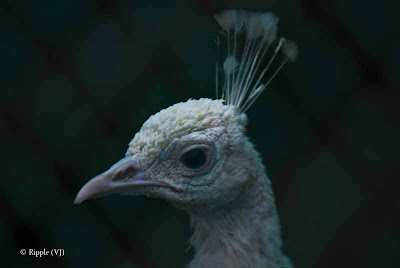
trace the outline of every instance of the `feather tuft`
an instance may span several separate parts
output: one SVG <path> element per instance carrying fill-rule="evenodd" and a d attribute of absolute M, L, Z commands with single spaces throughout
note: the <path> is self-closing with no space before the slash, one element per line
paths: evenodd
<path fill-rule="evenodd" d="M 223 36 L 227 45 L 227 53 L 226 58 L 223 64 L 224 78 L 222 89 L 222 95 L 219 97 L 219 81 L 218 76 L 220 68 L 217 61 L 216 76 L 216 86 L 217 98 L 223 98 L 226 104 L 236 106 L 240 112 L 245 112 L 260 95 L 279 71 L 287 62 L 291 62 L 295 60 L 297 55 L 297 47 L 295 43 L 284 38 L 277 38 L 278 24 L 279 18 L 270 12 L 264 13 L 250 12 L 242 10 L 226 10 L 214 16 L 216 20 L 223 30 Z"/>
<path fill-rule="evenodd" d="M 228 77 L 229 76 L 235 71 L 238 66 L 238 62 L 234 56 L 231 56 L 227 57 L 224 63 L 223 67 L 225 75 L 226 76 Z"/>
<path fill-rule="evenodd" d="M 278 18 L 273 14 L 268 12 L 268 13 L 259 14 L 257 13 L 249 13 L 246 22 L 246 30 L 250 38 L 265 37 L 267 42 L 270 42 L 276 39 Z"/>
<path fill-rule="evenodd" d="M 224 30 L 228 32 L 232 30 L 236 33 L 238 33 L 242 28 L 244 24 L 247 17 L 247 12 L 243 10 L 225 10 L 220 13 L 216 15 L 215 14 L 215 18 L 219 24 Z"/>
<path fill-rule="evenodd" d="M 285 45 L 283 49 L 283 51 L 287 57 L 288 59 L 288 61 L 292 62 L 296 60 L 298 52 L 298 50 L 297 46 L 294 42 L 290 40 L 286 40 Z"/>

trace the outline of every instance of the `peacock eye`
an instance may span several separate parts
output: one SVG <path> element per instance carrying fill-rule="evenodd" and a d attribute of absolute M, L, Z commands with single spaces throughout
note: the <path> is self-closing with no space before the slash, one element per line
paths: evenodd
<path fill-rule="evenodd" d="M 207 160 L 207 155 L 205 151 L 201 149 L 197 148 L 186 152 L 181 156 L 181 161 L 185 167 L 192 169 L 198 169 L 202 167 L 206 164 Z"/>

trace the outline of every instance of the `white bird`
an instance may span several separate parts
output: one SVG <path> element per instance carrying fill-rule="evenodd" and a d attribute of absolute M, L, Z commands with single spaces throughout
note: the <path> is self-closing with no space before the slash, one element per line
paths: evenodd
<path fill-rule="evenodd" d="M 217 99 L 199 99 L 178 103 L 151 116 L 133 138 L 124 158 L 115 164 L 108 170 L 86 183 L 76 197 L 75 203 L 79 204 L 85 200 L 115 193 L 130 194 L 134 195 L 139 194 L 165 199 L 175 206 L 186 211 L 190 217 L 193 233 L 190 242 L 195 251 L 195 255 L 188 268 L 241 267 L 257 268 L 292 267 L 290 260 L 283 254 L 279 219 L 277 213 L 271 184 L 259 155 L 245 134 L 247 119 L 245 112 L 286 62 L 295 60 L 297 48 L 294 43 L 283 38 L 277 38 L 277 17 L 270 13 L 259 13 L 240 10 L 226 10 L 214 16 L 222 29 L 222 34 L 227 43 L 227 54 L 222 68 L 224 72 L 224 84 L 220 98 L 218 75 L 220 67 L 217 62 Z"/>

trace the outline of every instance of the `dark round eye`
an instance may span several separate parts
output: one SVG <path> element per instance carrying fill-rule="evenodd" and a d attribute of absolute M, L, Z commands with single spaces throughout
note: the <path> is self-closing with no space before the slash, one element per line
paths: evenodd
<path fill-rule="evenodd" d="M 198 169 L 205 165 L 205 164 L 207 160 L 207 156 L 205 151 L 197 148 L 184 153 L 181 157 L 181 162 L 187 167 L 191 169 Z"/>

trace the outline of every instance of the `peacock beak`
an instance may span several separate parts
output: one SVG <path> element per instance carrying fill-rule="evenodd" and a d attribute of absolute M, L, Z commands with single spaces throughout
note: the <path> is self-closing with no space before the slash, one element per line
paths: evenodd
<path fill-rule="evenodd" d="M 131 192 L 133 193 L 140 188 L 152 186 L 165 187 L 171 188 L 168 184 L 151 180 L 141 169 L 139 163 L 130 157 L 126 157 L 115 164 L 108 170 L 87 182 L 81 189 L 77 195 L 74 202 L 75 204 L 79 204 L 86 200 L 104 196 L 117 193 L 127 193 Z"/>

